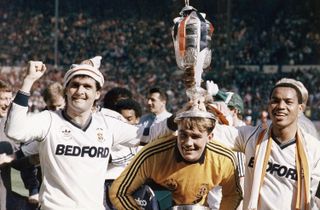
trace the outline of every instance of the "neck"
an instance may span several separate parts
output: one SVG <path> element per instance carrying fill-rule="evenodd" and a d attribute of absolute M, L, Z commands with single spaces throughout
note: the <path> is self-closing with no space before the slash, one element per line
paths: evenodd
<path fill-rule="evenodd" d="M 297 125 L 295 126 L 282 128 L 278 128 L 273 126 L 272 128 L 272 132 L 275 137 L 277 137 L 277 140 L 281 142 L 282 143 L 284 143 L 293 139 L 293 137 L 294 139 L 297 132 L 297 128 L 298 129 Z"/>
<path fill-rule="evenodd" d="M 88 121 L 89 120 L 91 115 L 91 111 L 90 110 L 88 111 L 79 113 L 71 110 L 66 109 L 65 112 L 66 114 L 72 122 L 80 126 L 81 127 L 85 127 L 87 125 Z"/>
<path fill-rule="evenodd" d="M 162 113 L 166 111 L 167 110 L 163 109 L 162 110 L 156 113 L 154 113 L 156 116 L 161 114 Z"/>

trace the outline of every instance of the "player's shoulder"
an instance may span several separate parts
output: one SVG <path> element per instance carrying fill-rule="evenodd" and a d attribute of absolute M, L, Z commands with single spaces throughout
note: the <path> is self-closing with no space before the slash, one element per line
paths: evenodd
<path fill-rule="evenodd" d="M 147 151 L 152 151 L 156 150 L 159 151 L 163 151 L 176 147 L 177 137 L 173 135 L 171 135 L 164 138 L 156 139 L 156 140 L 149 143 L 144 146 L 143 146 L 142 150 Z"/>
<path fill-rule="evenodd" d="M 312 165 L 316 163 L 319 163 L 320 159 L 320 155 L 319 151 L 320 145 L 320 141 L 312 135 L 304 131 L 302 131 L 303 144 L 305 145 L 305 150 L 308 157 L 308 159 Z"/>
<path fill-rule="evenodd" d="M 97 115 L 101 115 L 107 119 L 111 120 L 114 119 L 124 121 L 122 122 L 127 122 L 127 120 L 119 113 L 113 110 L 105 108 L 101 108 L 100 111 L 95 113 Z"/>
<path fill-rule="evenodd" d="M 242 135 L 247 136 L 249 135 L 250 137 L 252 134 L 256 134 L 262 132 L 264 130 L 269 128 L 270 127 L 264 128 L 263 128 L 262 124 L 259 124 L 255 126 L 250 125 L 246 125 L 237 127 L 238 130 Z"/>
<path fill-rule="evenodd" d="M 224 158 L 231 159 L 233 163 L 235 159 L 234 152 L 229 148 L 223 144 L 219 142 L 213 140 L 206 144 L 207 150 L 208 152 L 215 156 L 219 156 Z"/>
<path fill-rule="evenodd" d="M 304 143 L 307 147 L 309 150 L 313 150 L 318 151 L 320 147 L 320 140 L 315 137 L 311 134 L 307 132 L 302 129 L 299 130 L 301 131 L 304 142 Z"/>
<path fill-rule="evenodd" d="M 207 147 L 210 148 L 210 149 L 215 151 L 216 150 L 224 150 L 232 152 L 232 150 L 222 143 L 215 140 L 211 140 L 213 141 L 209 141 L 207 144 Z"/>

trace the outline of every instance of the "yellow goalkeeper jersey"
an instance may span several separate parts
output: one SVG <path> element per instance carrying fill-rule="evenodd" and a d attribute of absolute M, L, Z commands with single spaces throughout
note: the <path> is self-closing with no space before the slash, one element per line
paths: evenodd
<path fill-rule="evenodd" d="M 113 203 L 117 209 L 140 209 L 132 196 L 133 192 L 136 190 L 148 180 L 152 180 L 156 183 L 166 188 L 172 192 L 173 201 L 176 205 L 181 204 L 196 204 L 207 205 L 207 197 L 210 190 L 214 187 L 219 185 L 222 186 L 222 199 L 220 209 L 231 210 L 237 207 L 242 198 L 241 189 L 239 183 L 236 165 L 234 158 L 233 152 L 220 144 L 215 142 L 208 143 L 202 156 L 198 162 L 192 163 L 185 162 L 178 151 L 176 138 L 166 140 L 162 140 L 153 142 L 144 147 L 135 157 L 130 164 L 113 184 L 109 195 Z"/>

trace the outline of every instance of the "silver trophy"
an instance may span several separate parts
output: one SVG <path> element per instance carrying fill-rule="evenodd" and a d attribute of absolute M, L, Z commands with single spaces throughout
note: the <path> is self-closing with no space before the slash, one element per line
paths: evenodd
<path fill-rule="evenodd" d="M 204 59 L 202 65 L 203 69 L 207 68 L 211 62 L 211 38 L 214 30 L 213 26 L 209 21 L 205 19 L 206 14 L 198 12 L 195 8 L 189 5 L 189 1 L 187 0 L 185 2 L 186 5 L 179 14 L 182 16 L 173 19 L 174 25 L 172 31 L 172 35 L 175 51 L 175 55 L 177 64 L 180 69 L 185 69 L 192 66 L 196 65 L 200 53 L 203 53 Z"/>
<path fill-rule="evenodd" d="M 206 14 L 198 12 L 195 8 L 189 5 L 189 1 L 185 0 L 185 7 L 180 12 L 180 17 L 178 17 L 173 20 L 174 24 L 172 31 L 172 35 L 174 46 L 176 61 L 177 64 L 180 69 L 184 70 L 184 80 L 186 88 L 186 92 L 192 104 L 189 110 L 177 115 L 177 118 L 181 117 L 200 116 L 204 115 L 210 118 L 214 118 L 214 116 L 207 112 L 205 106 L 205 99 L 207 94 L 206 90 L 202 89 L 201 85 L 203 69 L 207 68 L 211 62 L 211 38 L 214 30 L 213 26 L 209 21 L 205 19 Z"/>

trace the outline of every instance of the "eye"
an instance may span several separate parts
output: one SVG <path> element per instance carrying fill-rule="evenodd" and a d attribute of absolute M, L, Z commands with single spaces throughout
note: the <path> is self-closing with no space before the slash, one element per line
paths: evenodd
<path fill-rule="evenodd" d="M 83 85 L 85 89 L 92 89 L 93 86 L 89 84 L 85 84 Z"/>
<path fill-rule="evenodd" d="M 75 82 L 71 82 L 69 87 L 72 88 L 78 88 L 79 86 L 79 84 Z"/>
<path fill-rule="evenodd" d="M 279 103 L 279 99 L 275 98 L 271 98 L 270 103 L 272 104 Z"/>
<path fill-rule="evenodd" d="M 201 137 L 201 135 L 195 134 L 194 133 L 191 137 L 191 138 L 197 140 L 195 139 L 200 139 Z"/>
<path fill-rule="evenodd" d="M 285 102 L 287 103 L 285 104 L 291 105 L 295 102 L 294 101 L 290 99 L 291 100 L 286 100 Z"/>
<path fill-rule="evenodd" d="M 188 137 L 186 133 L 181 133 L 180 131 L 179 136 L 181 139 L 184 139 Z"/>

